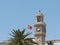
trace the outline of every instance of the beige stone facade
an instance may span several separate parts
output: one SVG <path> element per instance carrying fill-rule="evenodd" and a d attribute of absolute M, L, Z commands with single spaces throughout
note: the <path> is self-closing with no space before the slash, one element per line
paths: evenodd
<path fill-rule="evenodd" d="M 46 25 L 44 21 L 44 15 L 42 13 L 38 13 L 40 14 L 37 14 L 36 18 L 36 22 L 34 24 L 34 32 L 35 40 L 38 44 L 39 45 L 45 45 L 45 41 L 46 31 Z"/>

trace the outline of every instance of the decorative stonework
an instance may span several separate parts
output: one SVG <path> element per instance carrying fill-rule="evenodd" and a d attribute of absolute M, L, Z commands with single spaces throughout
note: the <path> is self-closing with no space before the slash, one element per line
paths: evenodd
<path fill-rule="evenodd" d="M 36 22 L 34 24 L 34 31 L 35 41 L 40 45 L 45 45 L 45 41 L 46 31 L 46 24 L 44 22 L 44 15 L 41 13 L 39 13 L 36 17 Z"/>

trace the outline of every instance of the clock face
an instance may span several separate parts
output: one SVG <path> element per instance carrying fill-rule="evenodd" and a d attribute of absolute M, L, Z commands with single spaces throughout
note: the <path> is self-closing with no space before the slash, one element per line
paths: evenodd
<path fill-rule="evenodd" d="M 38 28 L 35 30 L 40 31 L 40 27 L 36 27 Z"/>

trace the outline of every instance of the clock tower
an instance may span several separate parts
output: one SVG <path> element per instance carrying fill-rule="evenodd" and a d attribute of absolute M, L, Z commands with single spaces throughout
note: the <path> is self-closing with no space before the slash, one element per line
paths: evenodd
<path fill-rule="evenodd" d="M 43 14 L 39 12 L 36 17 L 36 22 L 34 24 L 34 34 L 35 40 L 38 44 L 39 45 L 45 45 L 45 41 L 46 31 L 46 25 L 44 21 L 44 15 Z"/>

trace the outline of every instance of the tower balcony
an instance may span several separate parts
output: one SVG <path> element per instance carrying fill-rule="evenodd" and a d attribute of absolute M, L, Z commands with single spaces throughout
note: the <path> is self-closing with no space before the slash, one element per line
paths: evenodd
<path fill-rule="evenodd" d="M 46 26 L 46 23 L 44 22 L 35 22 L 34 26 L 39 26 L 37 25 L 41 26 L 40 25 Z"/>

